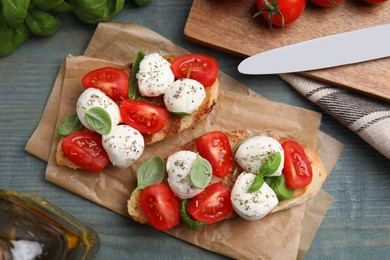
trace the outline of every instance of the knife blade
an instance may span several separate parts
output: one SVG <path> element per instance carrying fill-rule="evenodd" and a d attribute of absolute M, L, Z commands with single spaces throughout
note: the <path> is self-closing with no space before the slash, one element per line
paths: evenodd
<path fill-rule="evenodd" d="M 252 75 L 277 74 L 285 73 L 300 72 L 344 65 L 382 58 L 390 56 L 390 24 L 386 24 L 327 36 L 277 48 L 256 54 L 245 59 L 239 64 L 238 69 L 240 73 Z"/>

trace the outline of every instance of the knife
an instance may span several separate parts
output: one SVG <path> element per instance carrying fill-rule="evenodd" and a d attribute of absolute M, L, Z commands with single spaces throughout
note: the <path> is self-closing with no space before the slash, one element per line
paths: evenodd
<path fill-rule="evenodd" d="M 238 69 L 240 73 L 253 75 L 272 74 L 276 74 L 307 71 L 356 63 L 390 56 L 390 24 L 376 26 L 337 34 L 336 34 L 281 47 L 266 51 L 247 58 L 239 64 Z"/>

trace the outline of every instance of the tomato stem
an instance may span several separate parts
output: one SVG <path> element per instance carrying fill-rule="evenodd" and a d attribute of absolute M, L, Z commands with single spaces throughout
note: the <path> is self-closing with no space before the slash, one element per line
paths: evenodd
<path fill-rule="evenodd" d="M 268 22 L 271 29 L 273 29 L 272 22 L 273 17 L 275 14 L 280 16 L 282 21 L 282 28 L 284 28 L 284 17 L 278 6 L 278 0 L 273 0 L 275 1 L 270 2 L 267 0 L 263 0 L 265 7 L 257 12 L 253 17 L 253 18 L 256 17 L 261 14 L 265 13 L 269 13 L 268 18 Z M 329 0 L 331 1 L 333 0 Z"/>

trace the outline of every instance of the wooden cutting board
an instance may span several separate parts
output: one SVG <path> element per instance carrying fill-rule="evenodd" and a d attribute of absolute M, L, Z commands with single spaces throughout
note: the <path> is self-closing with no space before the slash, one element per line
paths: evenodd
<path fill-rule="evenodd" d="M 390 23 L 390 1 L 375 5 L 366 4 L 359 0 L 346 0 L 339 6 L 332 8 L 323 8 L 316 6 L 308 0 L 304 13 L 296 22 L 285 27 L 270 29 L 266 21 L 261 17 L 251 18 L 257 12 L 255 0 L 194 0 L 184 30 L 184 34 L 187 39 L 209 47 L 243 57 L 251 56 L 259 52 L 294 43 L 329 35 L 382 24 Z M 371 95 L 390 102 L 390 58 L 383 58 L 377 60 L 301 73 L 300 74 Z"/>

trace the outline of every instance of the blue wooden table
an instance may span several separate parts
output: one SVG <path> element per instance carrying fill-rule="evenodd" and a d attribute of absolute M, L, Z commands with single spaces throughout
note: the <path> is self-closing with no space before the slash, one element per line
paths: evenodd
<path fill-rule="evenodd" d="M 60 30 L 50 38 L 32 37 L 12 55 L 0 59 L 0 188 L 30 193 L 40 196 L 70 213 L 97 231 L 101 239 L 101 246 L 96 259 L 137 259 L 142 258 L 167 259 L 198 259 L 202 258 L 217 259 L 224 257 L 199 248 L 155 230 L 135 223 L 126 218 L 94 204 L 44 180 L 46 163 L 25 152 L 24 147 L 39 121 L 58 71 L 66 54 L 81 55 L 92 36 L 96 26 L 83 23 L 71 14 L 62 14 L 60 18 L 62 22 Z M 390 161 L 367 144 L 355 134 L 332 117 L 324 113 L 320 129 L 345 144 L 345 148 L 323 188 L 335 198 L 307 254 L 305 259 L 387 259 L 390 254 Z M 277 76 L 257 76 L 251 77 L 239 74 L 237 68 L 240 58 L 213 50 L 187 41 L 183 37 L 183 30 L 192 2 L 188 0 L 177 1 L 173 0 L 159 1 L 155 0 L 149 5 L 138 9 L 129 2 L 113 21 L 138 23 L 155 31 L 192 52 L 200 52 L 212 55 L 218 59 L 222 71 L 269 99 L 322 112 Z"/>

